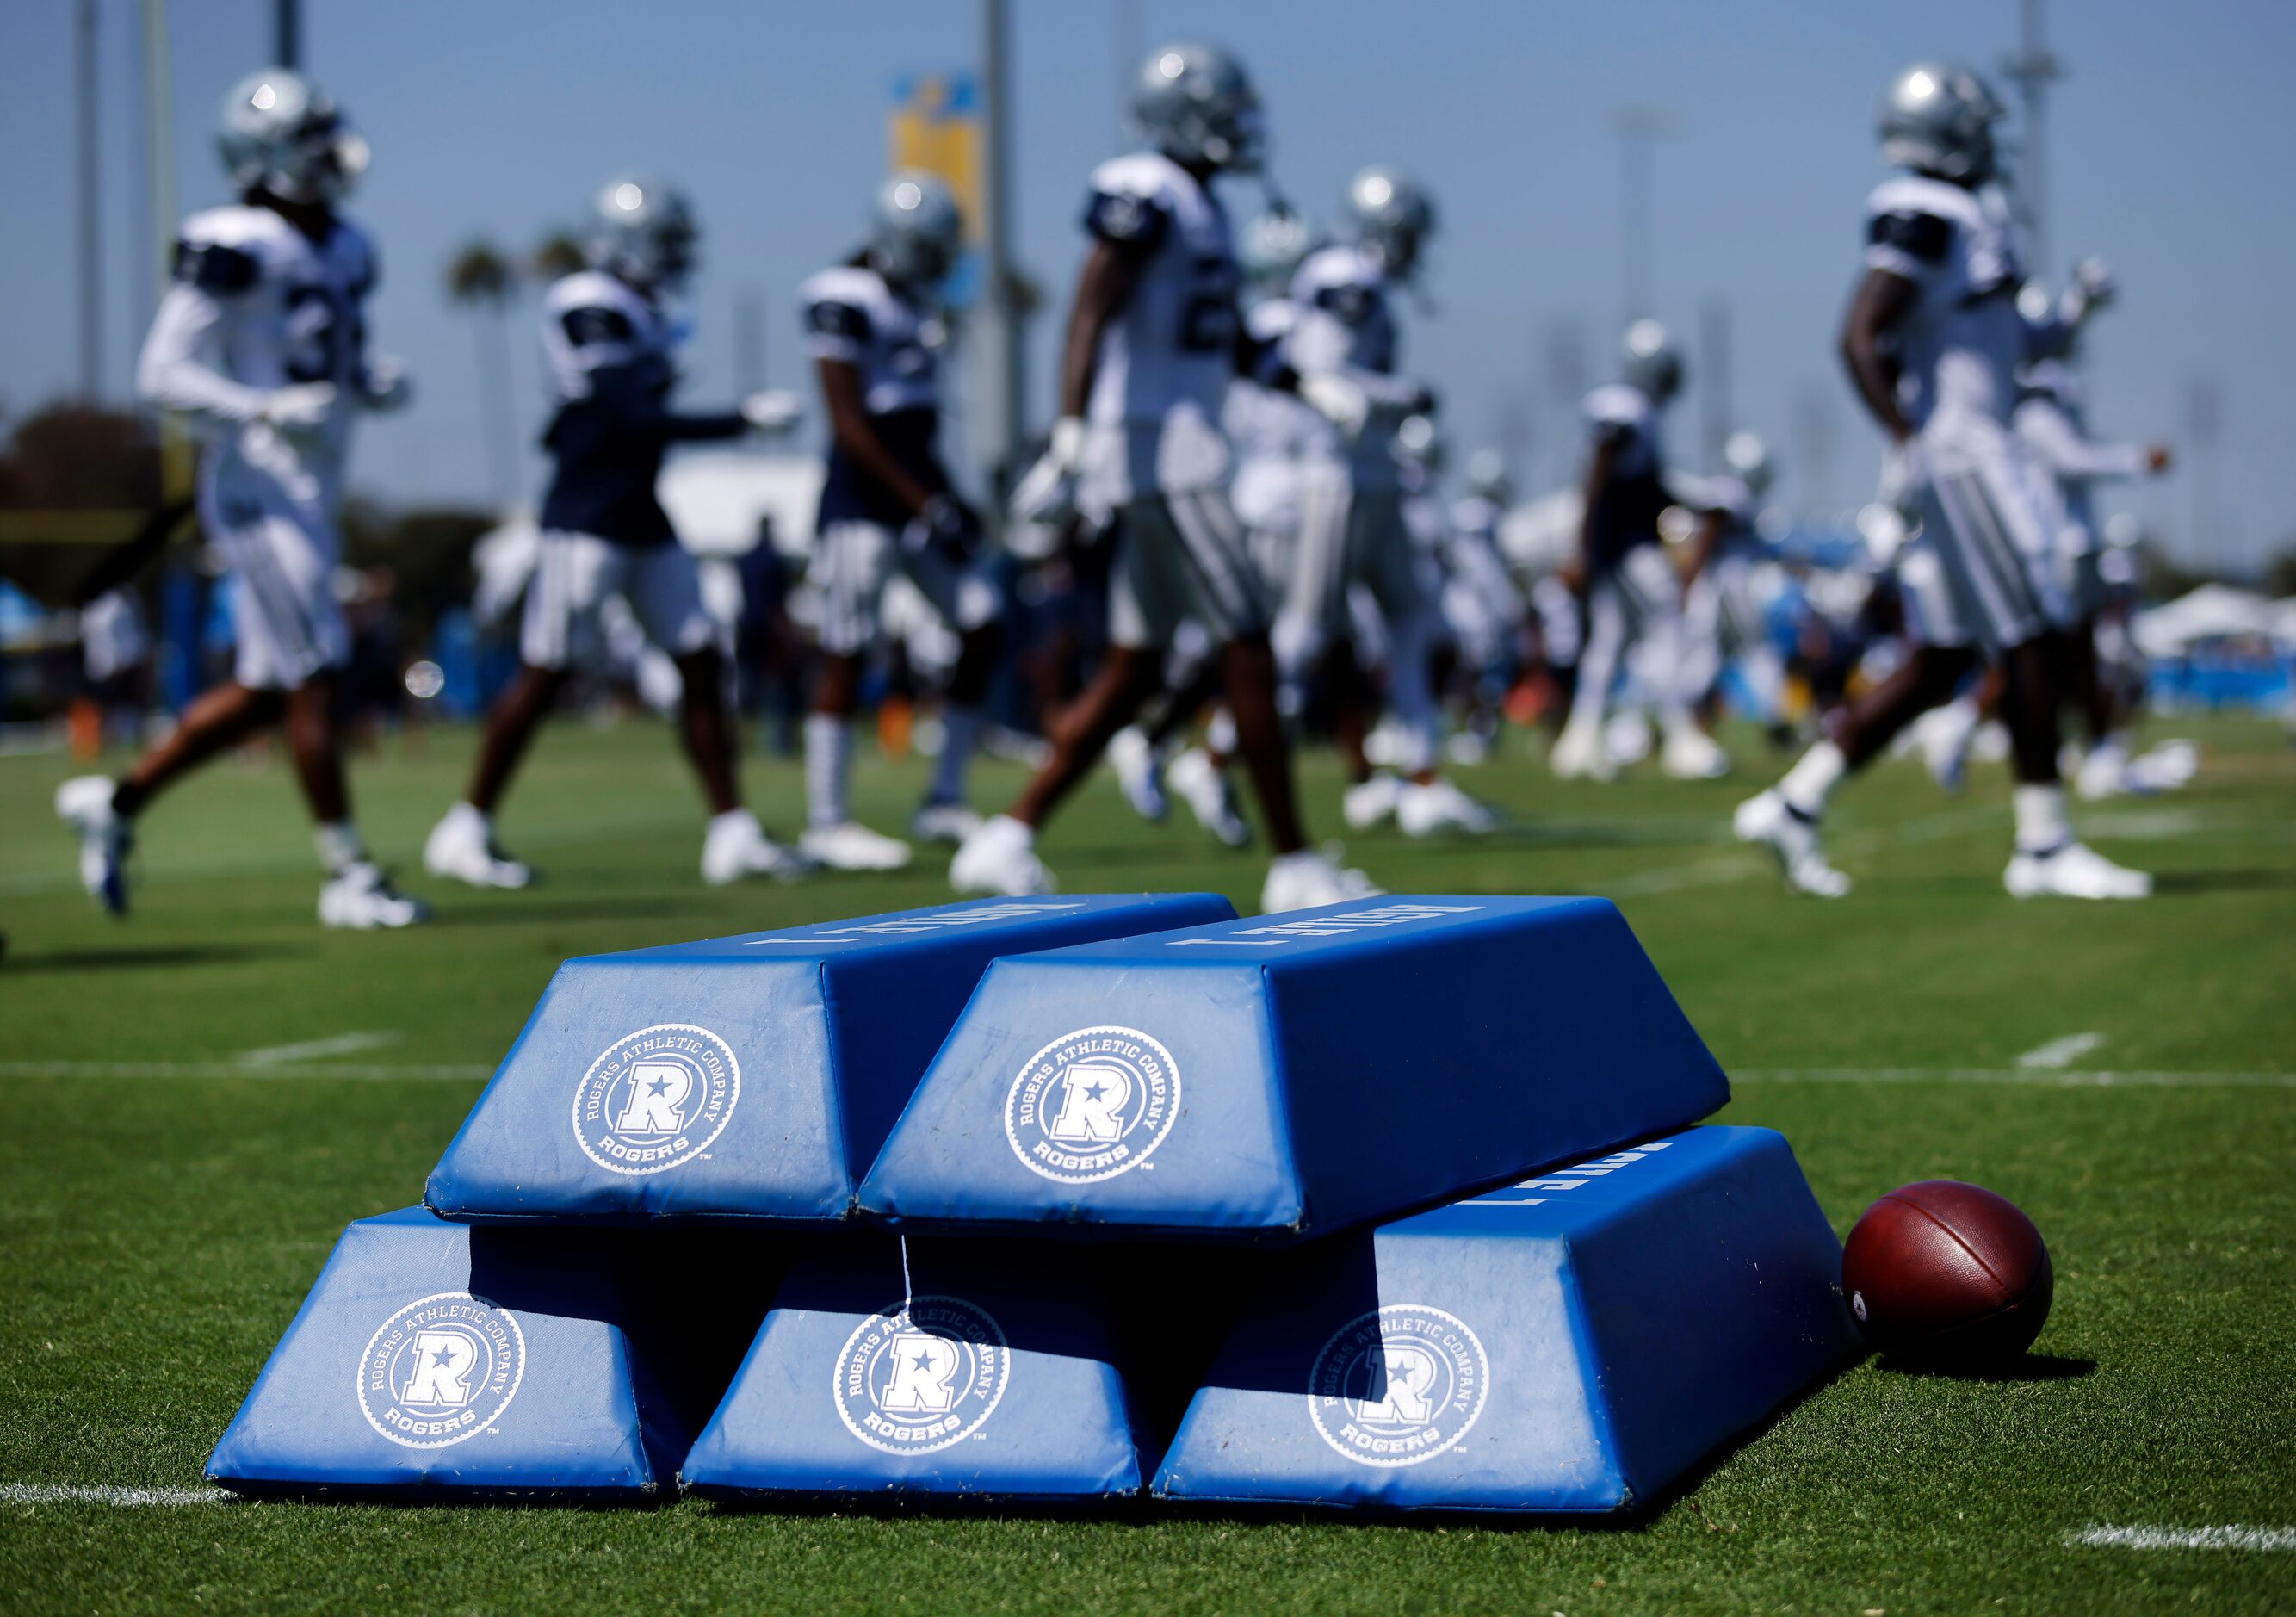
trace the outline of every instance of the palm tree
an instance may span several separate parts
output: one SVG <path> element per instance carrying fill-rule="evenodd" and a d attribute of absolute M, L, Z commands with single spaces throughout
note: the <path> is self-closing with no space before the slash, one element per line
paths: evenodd
<path fill-rule="evenodd" d="M 537 283 L 546 283 L 585 268 L 587 261 L 582 242 L 572 232 L 561 228 L 546 232 L 529 254 L 528 273 Z"/>
<path fill-rule="evenodd" d="M 514 497 L 516 483 L 515 456 L 516 429 L 510 384 L 505 308 L 515 285 L 512 264 L 494 244 L 480 237 L 467 243 L 451 259 L 446 273 L 446 292 L 451 304 L 475 313 L 482 407 L 495 497 L 498 505 L 507 506 Z"/>

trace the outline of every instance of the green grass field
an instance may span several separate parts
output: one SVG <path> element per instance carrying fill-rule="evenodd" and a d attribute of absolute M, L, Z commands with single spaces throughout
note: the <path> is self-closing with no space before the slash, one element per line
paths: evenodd
<path fill-rule="evenodd" d="M 1942 800 L 1915 767 L 1893 764 L 1843 795 L 1837 842 L 1859 892 L 1835 906 L 1789 899 L 1762 860 L 1728 841 L 1726 812 L 1745 784 L 1560 786 L 1522 758 L 1474 771 L 1470 784 L 1518 816 L 1519 831 L 1470 846 L 1359 838 L 1351 855 L 1396 891 L 1605 893 L 1616 898 L 1738 1088 L 1724 1119 L 1783 1129 L 1838 1228 L 1892 1185 L 1929 1176 L 1973 1178 L 2017 1199 L 2050 1238 L 2059 1274 L 2055 1312 L 2025 1374 L 1985 1382 L 1853 1367 L 1650 1515 L 1626 1527 L 1360 1526 L 1336 1521 L 737 1514 L 691 1500 L 648 1512 L 118 1502 L 63 1489 L 197 1489 L 202 1463 L 348 1219 L 406 1204 L 561 957 L 941 900 L 938 858 L 901 876 L 712 892 L 698 883 L 699 813 L 668 736 L 650 726 L 559 728 L 545 738 L 504 829 L 549 881 L 518 896 L 428 890 L 415 869 L 421 834 L 463 774 L 467 735 L 393 743 L 356 774 L 370 840 L 439 903 L 436 925 L 397 936 L 322 932 L 307 830 L 280 765 L 221 765 L 156 808 L 144 828 L 137 915 L 116 925 L 81 899 L 48 804 L 61 758 L 0 759 L 0 1600 L 6 1610 L 385 1609 L 1229 1612 L 1635 1612 L 2286 1611 L 2296 1607 L 2296 1552 L 2090 1547 L 2093 1526 L 2296 1528 L 2296 757 L 2261 723 L 2201 725 L 2208 765 L 2193 791 L 2079 817 L 2102 849 L 2161 873 L 2161 896 L 2142 906 L 2014 905 L 1999 892 L 2008 816 L 1998 769 L 1963 800 Z M 1252 902 L 1262 866 L 1178 825 L 1143 828 L 1102 780 L 1046 841 L 1070 890 L 1210 887 Z M 863 769 L 864 810 L 894 825 L 918 777 L 891 765 Z M 791 824 L 799 797 L 791 767 L 752 760 L 748 772 L 768 823 Z M 2020 1066 L 2021 1055 L 2081 1033 L 2099 1039 L 2070 1069 Z M 1336 773 L 1310 759 L 1308 793 L 1320 826 L 1336 825 Z"/>

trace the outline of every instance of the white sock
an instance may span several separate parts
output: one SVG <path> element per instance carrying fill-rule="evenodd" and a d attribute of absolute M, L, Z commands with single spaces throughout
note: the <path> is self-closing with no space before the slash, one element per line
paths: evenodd
<path fill-rule="evenodd" d="M 483 841 L 491 841 L 492 820 L 490 816 L 465 800 L 455 803 L 448 811 L 447 821 L 458 830 L 474 834 Z"/>
<path fill-rule="evenodd" d="M 2012 791 L 2018 850 L 2034 854 L 2051 851 L 2072 839 L 2065 812 L 2062 785 L 2054 784 L 2019 784 Z"/>
<path fill-rule="evenodd" d="M 1232 758 L 1239 749 L 1236 727 L 1231 712 L 1224 704 L 1215 710 L 1206 727 L 1204 746 L 1216 759 Z"/>
<path fill-rule="evenodd" d="M 808 818 L 812 827 L 822 828 L 841 824 L 849 817 L 849 787 L 852 743 L 852 725 L 848 718 L 817 713 L 808 713 L 803 726 Z"/>
<path fill-rule="evenodd" d="M 943 713 L 944 742 L 933 772 L 927 800 L 930 804 L 956 804 L 966 800 L 970 764 L 977 746 L 982 723 L 980 710 L 975 706 L 947 705 Z"/>
<path fill-rule="evenodd" d="M 1813 820 L 1823 816 L 1831 795 L 1848 772 L 1848 762 L 1841 749 L 1831 741 L 1822 741 L 1812 746 L 1782 779 L 1777 791 L 1791 808 Z"/>
<path fill-rule="evenodd" d="M 320 824 L 315 827 L 314 842 L 322 866 L 331 874 L 339 875 L 350 866 L 366 861 L 367 854 L 363 841 L 353 823 L 347 820 Z"/>

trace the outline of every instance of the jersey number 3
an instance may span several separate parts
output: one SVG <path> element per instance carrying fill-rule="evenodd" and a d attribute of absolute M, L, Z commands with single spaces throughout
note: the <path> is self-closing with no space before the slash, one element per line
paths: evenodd
<path fill-rule="evenodd" d="M 300 285 L 290 288 L 286 297 L 284 370 L 290 380 L 300 383 L 333 382 L 351 374 L 364 343 L 364 324 L 356 308 L 339 300 L 322 286 Z"/>

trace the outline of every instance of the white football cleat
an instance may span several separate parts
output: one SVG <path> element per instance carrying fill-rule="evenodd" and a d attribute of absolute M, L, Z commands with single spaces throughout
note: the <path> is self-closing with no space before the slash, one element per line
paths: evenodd
<path fill-rule="evenodd" d="M 1209 753 L 1200 748 L 1190 748 L 1174 759 L 1168 774 L 1170 789 L 1186 804 L 1203 828 L 1229 848 L 1242 848 L 1250 843 L 1252 833 L 1239 809 L 1233 790 L 1225 774 L 1214 764 Z"/>
<path fill-rule="evenodd" d="M 1013 898 L 1046 895 L 1058 891 L 1055 878 L 1034 852 L 1035 831 L 1007 815 L 989 817 L 960 846 L 951 862 L 949 876 L 952 886 L 962 894 L 980 893 Z"/>
<path fill-rule="evenodd" d="M 429 919 L 430 910 L 422 902 L 398 891 L 380 867 L 364 858 L 343 868 L 323 886 L 317 907 L 318 918 L 325 926 L 353 930 L 381 930 L 406 928 Z"/>
<path fill-rule="evenodd" d="M 1159 824 L 1168 815 L 1169 802 L 1165 790 L 1163 763 L 1143 730 L 1138 726 L 1127 726 L 1111 737 L 1105 753 L 1127 799 L 1140 817 Z"/>
<path fill-rule="evenodd" d="M 2184 740 L 2169 740 L 2157 744 L 2148 751 L 2128 761 L 2127 776 L 2132 789 L 2146 793 L 2180 790 L 2190 784 L 2196 775 L 2200 761 L 2198 749 L 2193 743 Z"/>
<path fill-rule="evenodd" d="M 1661 771 L 1670 777 L 1681 780 L 1715 780 L 1728 776 L 1733 766 L 1729 754 L 1710 737 L 1694 727 L 1685 726 L 1667 735 L 1660 756 Z"/>
<path fill-rule="evenodd" d="M 2145 898 L 2152 893 L 2152 879 L 2148 874 L 2116 865 L 2077 841 L 2069 841 L 2045 853 L 2017 851 L 2005 872 L 2004 885 L 2011 895 L 2019 899 L 2049 896 L 2091 899 L 2127 899 Z"/>
<path fill-rule="evenodd" d="M 1824 860 L 1816 824 L 1794 813 L 1776 790 L 1771 788 L 1740 804 L 1734 816 L 1733 830 L 1739 841 L 1764 845 L 1777 858 L 1790 891 L 1828 899 L 1845 897 L 1852 886 L 1849 877 Z"/>
<path fill-rule="evenodd" d="M 701 874 L 706 884 L 723 886 L 752 875 L 763 875 L 784 882 L 799 880 L 811 873 L 815 866 L 806 856 L 767 837 L 752 812 L 737 809 L 710 819 L 701 862 Z"/>
<path fill-rule="evenodd" d="M 1347 788 L 1342 799 L 1343 819 L 1350 829 L 1360 832 L 1373 828 L 1395 813 L 1401 796 L 1403 783 L 1397 776 L 1382 771 L 1373 774 L 1367 780 Z"/>
<path fill-rule="evenodd" d="M 1967 767 L 1980 723 L 1975 705 L 1956 701 L 1930 710 L 1915 722 L 1910 732 L 1934 783 L 1948 794 L 1957 795 L 1965 789 Z"/>
<path fill-rule="evenodd" d="M 1260 897 L 1263 914 L 1315 907 L 1381 896 L 1383 892 L 1362 870 L 1343 868 L 1324 853 L 1305 850 L 1276 858 L 1269 867 Z"/>
<path fill-rule="evenodd" d="M 116 782 L 105 776 L 77 777 L 61 784 L 54 796 L 55 811 L 78 834 L 79 872 L 84 889 L 114 916 L 126 915 L 128 906 L 125 865 L 133 844 L 132 823 L 112 808 Z"/>
<path fill-rule="evenodd" d="M 486 889 L 515 890 L 529 886 L 534 876 L 529 866 L 504 856 L 492 840 L 486 817 L 466 803 L 458 803 L 436 825 L 427 839 L 423 852 L 423 866 L 430 874 Z"/>
<path fill-rule="evenodd" d="M 959 801 L 928 802 L 921 805 L 913 817 L 910 828 L 912 836 L 923 842 L 958 846 L 981 825 L 984 817 L 969 805 Z"/>
<path fill-rule="evenodd" d="M 1472 835 L 1484 835 L 1496 829 L 1499 822 L 1495 813 L 1447 778 L 1439 777 L 1430 784 L 1406 783 L 1400 790 L 1396 813 L 1398 827 L 1406 836 L 1423 838 L 1447 830 Z"/>
<path fill-rule="evenodd" d="M 850 820 L 826 826 L 809 827 L 799 836 L 798 850 L 806 858 L 824 868 L 841 871 L 890 871 L 906 867 L 913 855 L 908 844 Z"/>
<path fill-rule="evenodd" d="M 1606 782 L 1614 778 L 1617 767 L 1603 743 L 1599 729 L 1566 726 L 1550 750 L 1548 761 L 1551 770 L 1558 778 Z"/>

